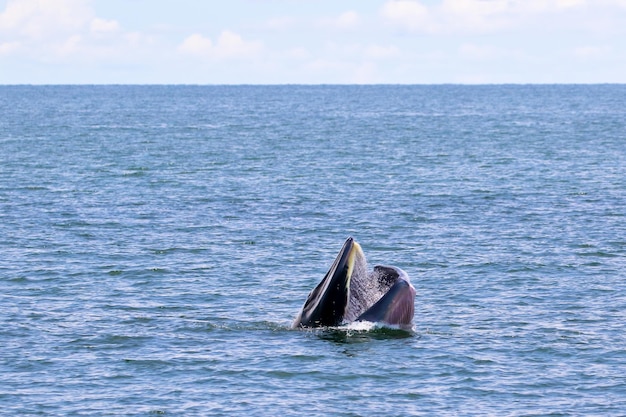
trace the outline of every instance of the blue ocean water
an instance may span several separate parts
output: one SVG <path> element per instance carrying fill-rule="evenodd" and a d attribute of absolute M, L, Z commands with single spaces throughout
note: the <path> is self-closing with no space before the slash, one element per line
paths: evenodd
<path fill-rule="evenodd" d="M 1 86 L 0 100 L 0 415 L 216 415 L 292 416 L 626 415 L 626 85 L 462 86 Z M 289 328 L 309 291 L 320 281 L 347 236 L 355 236 L 371 263 L 393 264 L 407 270 L 417 291 L 414 332 L 380 328 L 302 331 Z"/>

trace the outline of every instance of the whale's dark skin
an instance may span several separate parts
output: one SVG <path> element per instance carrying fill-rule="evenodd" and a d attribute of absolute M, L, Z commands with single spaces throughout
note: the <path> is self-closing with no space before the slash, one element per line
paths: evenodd
<path fill-rule="evenodd" d="M 333 327 L 355 321 L 366 321 L 394 325 L 404 328 L 411 328 L 414 312 L 415 289 L 409 281 L 408 275 L 402 269 L 392 266 L 375 266 L 373 272 L 364 271 L 365 261 L 360 245 L 350 237 L 346 241 L 330 268 L 322 280 L 310 293 L 293 325 L 294 328 Z"/>

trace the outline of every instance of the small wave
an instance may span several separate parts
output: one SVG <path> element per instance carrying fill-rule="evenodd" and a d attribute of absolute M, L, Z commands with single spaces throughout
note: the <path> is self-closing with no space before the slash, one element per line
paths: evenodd
<path fill-rule="evenodd" d="M 356 321 L 343 326 L 347 331 L 362 332 L 379 333 L 384 334 L 386 333 L 391 334 L 395 334 L 412 335 L 416 332 L 414 326 L 409 327 L 397 325 L 392 325 L 384 323 L 364 321 Z"/>
<path fill-rule="evenodd" d="M 329 340 L 338 343 L 357 343 L 366 342 L 374 340 L 401 339 L 413 337 L 416 335 L 414 328 L 405 329 L 392 325 L 363 321 L 359 321 L 336 327 L 327 327 L 308 330 L 322 339 Z"/>

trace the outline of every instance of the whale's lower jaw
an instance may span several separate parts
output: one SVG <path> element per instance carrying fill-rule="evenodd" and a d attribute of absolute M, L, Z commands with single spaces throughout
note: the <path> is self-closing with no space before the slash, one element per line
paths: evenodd
<path fill-rule="evenodd" d="M 402 280 L 398 280 L 382 298 L 357 318 L 357 321 L 366 321 L 396 325 L 404 328 L 412 326 L 414 311 L 414 300 L 416 293 L 414 288 L 408 281 Z"/>

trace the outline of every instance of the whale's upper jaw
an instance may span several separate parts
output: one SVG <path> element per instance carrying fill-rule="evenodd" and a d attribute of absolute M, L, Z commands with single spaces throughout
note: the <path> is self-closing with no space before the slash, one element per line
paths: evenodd
<path fill-rule="evenodd" d="M 350 280 L 353 270 L 355 258 L 362 251 L 359 244 L 350 237 L 346 241 L 329 270 L 323 279 L 310 293 L 299 315 L 294 323 L 294 327 L 308 327 L 339 326 L 343 321 L 348 303 L 350 287 Z"/>

